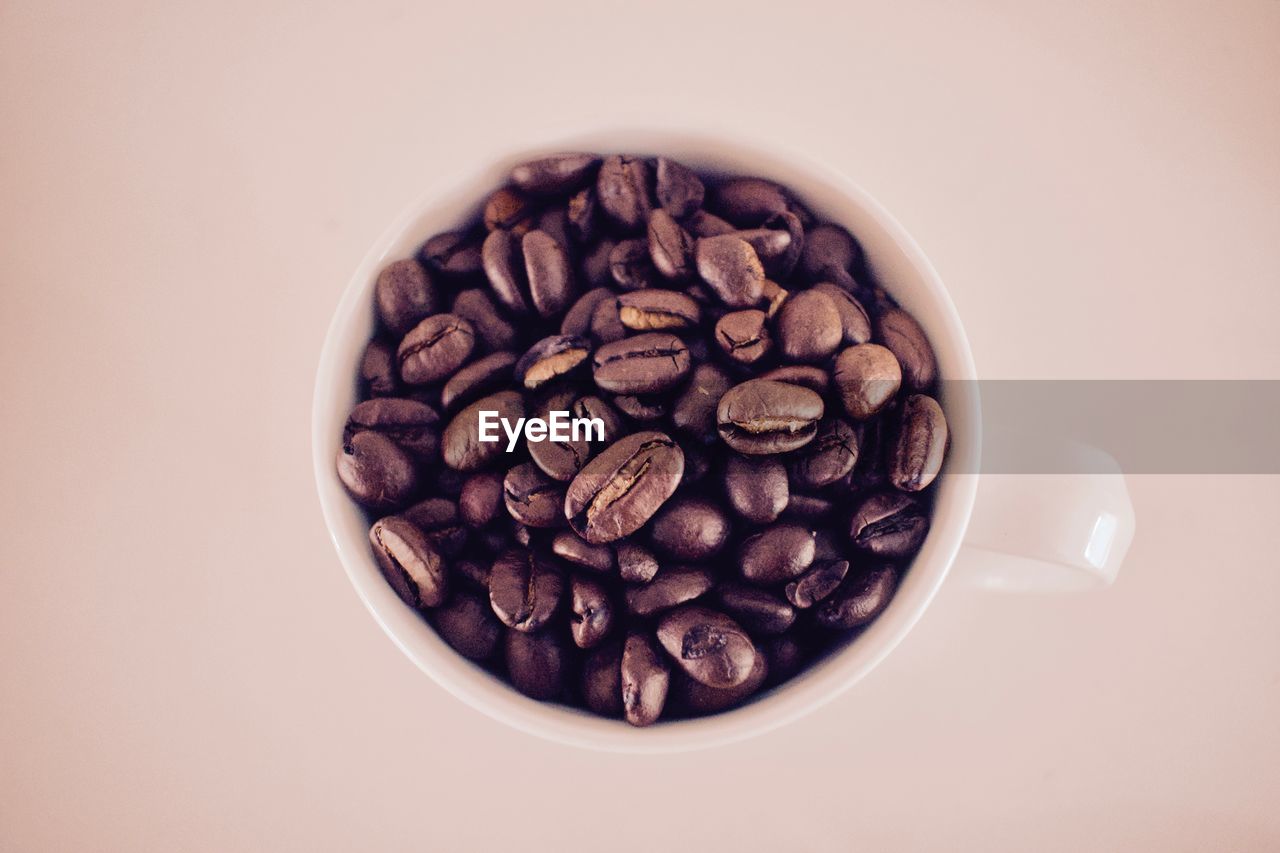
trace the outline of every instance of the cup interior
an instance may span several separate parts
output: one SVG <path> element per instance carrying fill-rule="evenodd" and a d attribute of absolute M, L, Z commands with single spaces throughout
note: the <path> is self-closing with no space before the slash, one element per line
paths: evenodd
<path fill-rule="evenodd" d="M 952 444 L 946 466 L 960 472 L 976 471 L 980 443 L 976 383 L 975 372 L 967 340 L 951 300 L 921 249 L 885 210 L 847 177 L 796 152 L 760 149 L 694 132 L 609 131 L 550 141 L 478 167 L 474 173 L 433 186 L 385 231 L 353 274 L 330 325 L 317 371 L 312 424 L 313 461 L 321 506 L 332 541 L 356 591 L 379 624 L 401 651 L 449 692 L 482 713 L 527 732 L 567 744 L 624 752 L 661 752 L 713 746 L 755 735 L 798 718 L 848 689 L 887 655 L 919 618 L 947 574 L 967 526 L 977 484 L 974 474 L 945 474 L 939 479 L 931 531 L 888 608 L 875 622 L 796 677 L 735 709 L 709 717 L 658 723 L 642 730 L 574 708 L 531 700 L 453 651 L 412 609 L 402 603 L 382 577 L 368 546 L 366 521 L 361 510 L 348 498 L 334 470 L 345 420 L 356 399 L 357 366 L 375 323 L 372 292 L 378 270 L 392 260 L 412 256 L 428 236 L 455 228 L 477 214 L 483 197 L 504 182 L 511 166 L 535 154 L 561 150 L 585 150 L 671 156 L 701 171 L 760 175 L 787 185 L 818 217 L 844 225 L 860 240 L 877 281 L 919 320 L 936 350 Z"/>

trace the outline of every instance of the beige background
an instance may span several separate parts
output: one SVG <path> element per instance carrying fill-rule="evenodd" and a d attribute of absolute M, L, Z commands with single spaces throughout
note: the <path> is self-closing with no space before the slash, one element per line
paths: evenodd
<path fill-rule="evenodd" d="M 535 136 L 599 124 L 698 120 L 803 147 L 848 171 L 902 219 L 949 281 L 985 377 L 1280 378 L 1280 157 L 1280 3 L 1248 2 L 609 4 L 223 2 L 0 3 L 0 431 L 4 462 L 0 548 L 0 847 L 7 850 L 686 849 L 1194 850 L 1280 846 L 1280 573 L 1277 569 L 1278 478 L 1134 477 L 1139 534 L 1118 584 L 1105 594 L 998 598 L 951 586 L 902 648 L 854 691 L 800 723 L 746 744 L 670 758 L 589 754 L 533 740 L 480 717 L 440 691 L 393 648 L 355 598 L 325 537 L 309 471 L 308 414 L 314 361 L 338 294 L 366 247 L 432 175 Z"/>

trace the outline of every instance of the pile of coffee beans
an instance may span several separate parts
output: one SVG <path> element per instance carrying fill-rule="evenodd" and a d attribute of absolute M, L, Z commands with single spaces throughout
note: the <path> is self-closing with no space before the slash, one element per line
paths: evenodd
<path fill-rule="evenodd" d="M 668 158 L 570 153 L 524 162 L 484 203 L 481 221 L 427 239 L 417 256 L 383 268 L 374 287 L 378 329 L 359 366 L 360 399 L 347 423 L 336 469 L 349 494 L 369 512 L 372 551 L 398 597 L 421 613 L 453 648 L 537 699 L 575 704 L 637 725 L 724 710 L 793 675 L 882 613 L 929 529 L 932 488 L 948 446 L 947 421 L 934 395 L 937 370 L 931 345 L 915 320 L 873 282 L 857 240 L 841 226 L 820 222 L 783 186 L 757 177 L 700 174 Z M 497 426 L 486 441 L 484 423 L 549 417 L 594 418 L 600 429 L 555 442 L 530 427 L 513 441 Z"/>

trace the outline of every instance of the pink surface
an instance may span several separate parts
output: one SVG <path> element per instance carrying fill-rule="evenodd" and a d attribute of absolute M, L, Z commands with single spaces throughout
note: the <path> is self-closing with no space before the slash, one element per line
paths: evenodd
<path fill-rule="evenodd" d="M 444 694 L 388 642 L 355 597 L 325 536 L 310 475 L 308 429 L 312 374 L 327 322 L 350 272 L 388 222 L 449 164 L 584 125 L 711 121 L 718 130 L 803 148 L 847 171 L 904 222 L 949 283 L 985 377 L 1280 378 L 1274 319 L 1280 312 L 1280 7 L 1273 3 L 981 3 L 780 5 L 773 10 L 653 3 L 637 6 L 361 4 L 343 11 L 302 4 L 5 4 L 0 10 L 0 288 L 0 430 L 6 453 L 0 545 L 0 849 L 230 850 L 471 849 L 528 841 L 528 850 L 563 849 L 576 839 L 626 852 L 678 837 L 714 849 L 1191 850 L 1280 846 L 1280 640 L 1275 522 L 1280 506 L 1278 478 L 1132 477 L 1139 534 L 1114 589 L 1065 597 L 999 597 L 949 585 L 895 655 L 849 693 L 799 723 L 739 745 L 664 758 L 603 755 L 551 745 L 500 726 Z"/>

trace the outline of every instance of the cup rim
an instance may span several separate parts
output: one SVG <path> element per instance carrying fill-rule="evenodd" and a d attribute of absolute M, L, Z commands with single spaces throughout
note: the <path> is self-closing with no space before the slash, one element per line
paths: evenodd
<path fill-rule="evenodd" d="M 333 464 L 342 423 L 353 400 L 355 365 L 372 328 L 372 284 L 381 265 L 441 230 L 447 230 L 478 209 L 483 196 L 499 184 L 512 165 L 537 154 L 559 150 L 632 151 L 693 161 L 713 159 L 728 170 L 771 177 L 793 188 L 808 202 L 811 188 L 826 189 L 879 229 L 927 294 L 890 292 L 921 320 L 938 354 L 943 379 L 976 379 L 972 353 L 958 313 L 938 273 L 914 239 L 882 205 L 843 172 L 773 140 L 765 144 L 729 140 L 702 128 L 599 129 L 537 141 L 501 157 L 478 156 L 476 166 L 461 177 L 435 181 L 381 233 L 350 277 L 332 317 L 322 346 L 314 386 L 311 426 L 314 475 L 325 526 L 350 582 L 371 615 L 400 651 L 453 696 L 491 718 L 525 732 L 568 745 L 615 752 L 650 753 L 682 751 L 732 743 L 785 726 L 843 694 L 882 661 L 915 625 L 941 586 L 960 547 L 976 495 L 977 475 L 944 473 L 930 533 L 886 611 L 860 634 L 796 677 L 735 709 L 706 717 L 662 722 L 642 730 L 577 709 L 530 699 L 455 652 L 415 612 L 401 602 L 382 577 L 363 534 L 356 536 L 351 517 L 359 512 L 338 481 Z M 976 382 L 949 382 L 945 406 L 953 423 L 950 467 L 974 472 L 981 441 Z M 868 241 L 842 216 L 825 217 L 849 227 L 869 249 Z M 916 302 L 933 309 L 926 323 Z M 448 221 L 431 220 L 450 210 Z"/>

